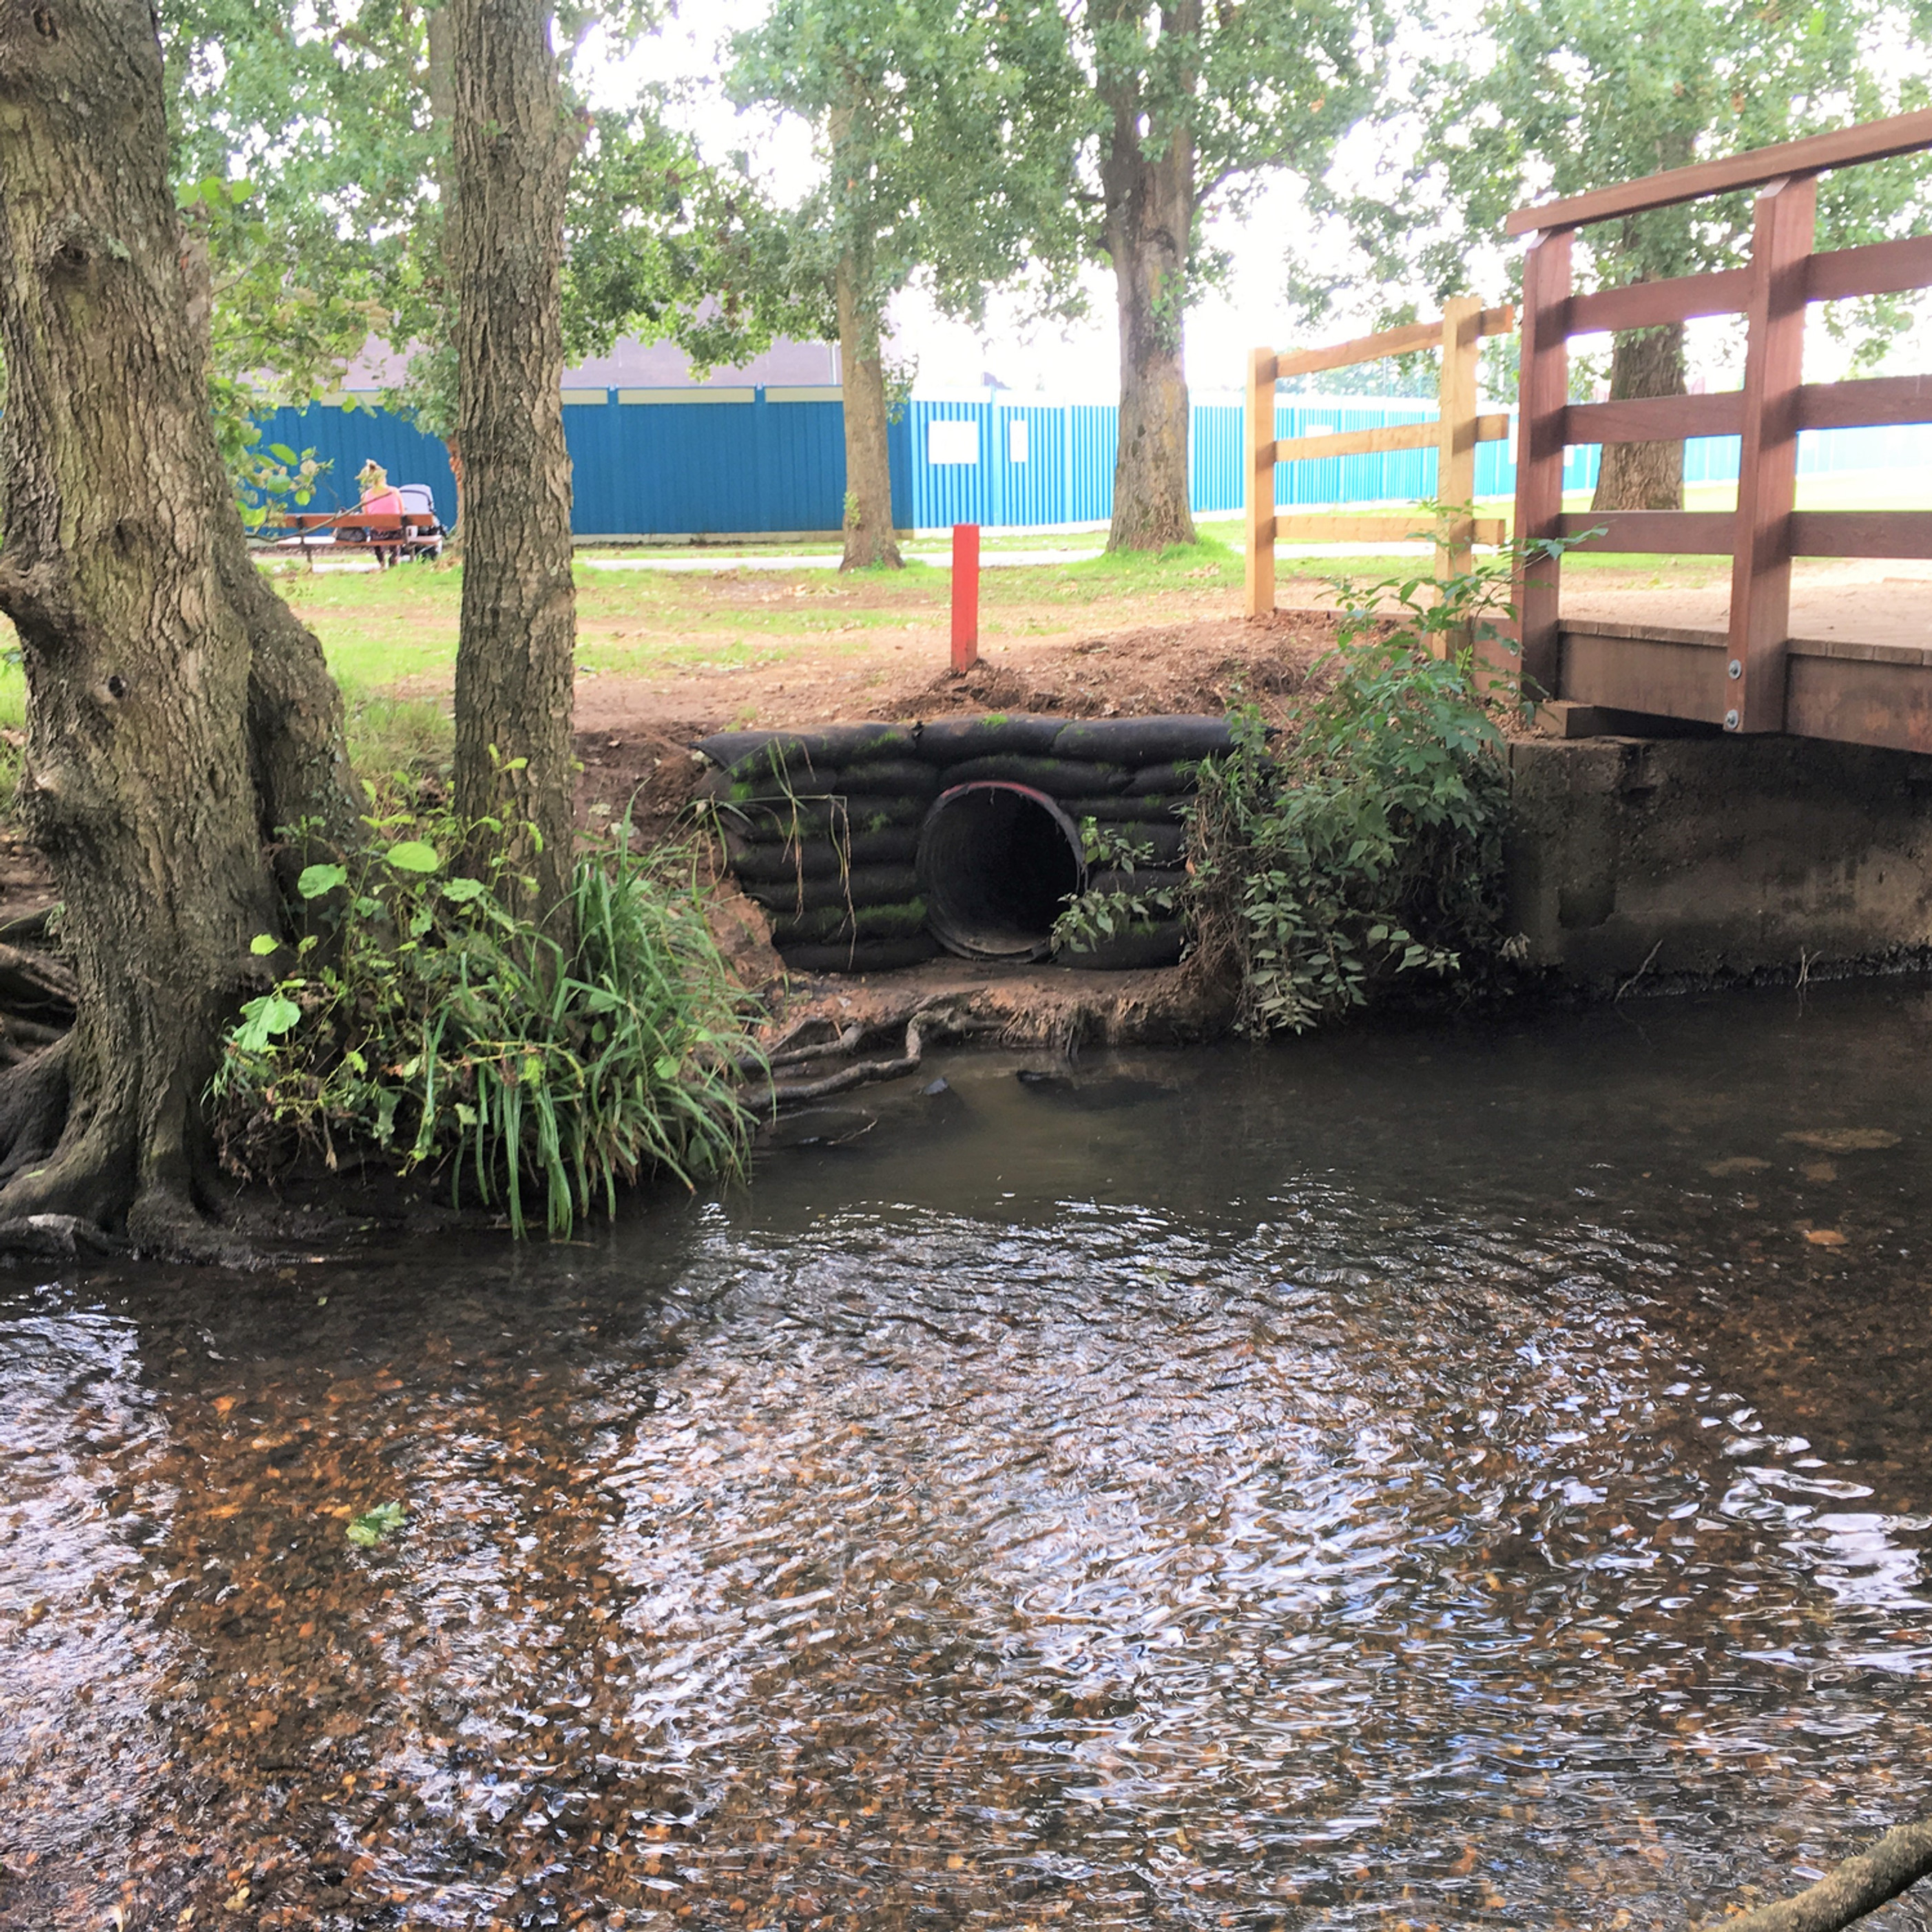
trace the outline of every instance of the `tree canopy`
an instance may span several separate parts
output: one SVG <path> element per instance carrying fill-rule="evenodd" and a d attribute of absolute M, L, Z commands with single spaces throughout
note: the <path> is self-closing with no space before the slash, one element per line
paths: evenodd
<path fill-rule="evenodd" d="M 848 423 L 848 564 L 895 562 L 885 447 L 887 382 L 881 339 L 886 307 L 893 295 L 917 282 L 946 312 L 979 321 L 989 290 L 1028 272 L 1034 307 L 1045 313 L 1076 301 L 1068 251 L 1049 242 L 1066 219 L 1072 186 L 1066 122 L 1076 82 L 1061 18 L 1050 0 L 777 0 L 765 21 L 735 38 L 726 86 L 735 99 L 796 115 L 813 130 L 824 176 L 793 208 L 770 223 L 764 245 L 736 257 L 734 290 L 758 312 L 830 321 L 840 341 Z"/>
<path fill-rule="evenodd" d="M 406 356 L 406 372 L 382 398 L 434 434 L 448 436 L 456 418 L 454 322 L 443 232 L 452 110 L 435 40 L 441 11 L 412 0 L 164 0 L 163 32 L 177 200 L 211 256 L 217 424 L 232 472 L 260 482 L 274 471 L 253 452 L 252 416 L 280 404 L 301 406 L 339 391 L 342 368 L 374 337 Z M 705 299 L 724 280 L 720 258 L 742 248 L 749 204 L 732 177 L 707 170 L 689 139 L 670 128 L 651 95 L 623 112 L 590 111 L 568 87 L 566 94 L 584 123 L 568 200 L 562 310 L 566 350 L 575 358 L 604 351 L 620 334 L 676 338 L 701 363 L 733 359 L 766 345 L 758 311 Z M 634 5 L 572 9 L 558 23 L 566 55 L 598 20 L 619 40 L 648 23 Z"/>
<path fill-rule="evenodd" d="M 1370 104 L 1388 24 L 1382 0 L 1247 0 L 1208 6 L 1201 0 L 1079 0 L 1067 12 L 1076 88 L 1063 119 L 1071 135 L 1078 190 L 1072 222 L 1055 229 L 1052 242 L 1114 270 L 1122 352 L 1120 426 L 1110 547 L 1149 548 L 1192 538 L 1187 473 L 1187 392 L 1181 364 L 1185 314 L 1228 265 L 1206 240 L 1203 221 L 1217 210 L 1238 210 L 1272 171 L 1289 167 L 1310 176 L 1325 166 L 1335 140 Z"/>
<path fill-rule="evenodd" d="M 1366 192 L 1325 198 L 1347 220 L 1377 280 L 1435 300 L 1472 291 L 1484 266 L 1514 262 L 1496 250 L 1504 218 L 1517 206 L 1910 109 L 1930 99 L 1925 81 L 1897 56 L 1932 29 L 1928 0 L 1852 0 L 1794 9 L 1774 0 L 1490 0 L 1472 23 L 1459 10 L 1424 0 L 1404 38 L 1424 52 L 1379 100 L 1375 118 L 1385 164 Z M 1750 230 L 1750 196 L 1739 194 L 1592 226 L 1580 236 L 1580 274 L 1599 286 L 1688 274 L 1734 262 Z M 1922 210 L 1928 169 L 1922 156 L 1830 174 L 1821 184 L 1820 232 L 1824 245 L 1845 245 L 1904 231 Z M 1304 290 L 1320 298 L 1338 286 L 1334 277 L 1312 275 L 1303 255 Z"/>
<path fill-rule="evenodd" d="M 1490 0 L 1473 20 L 1438 0 L 1420 0 L 1402 35 L 1420 52 L 1378 102 L 1374 118 L 1384 163 L 1366 189 L 1317 195 L 1354 237 L 1366 262 L 1319 244 L 1292 257 L 1291 281 L 1312 316 L 1366 279 L 1391 291 L 1382 320 L 1406 319 L 1414 303 L 1473 291 L 1497 295 L 1520 274 L 1520 255 L 1499 248 L 1502 220 L 1516 207 L 1923 105 L 1927 84 L 1901 50 L 1924 41 L 1932 16 L 1928 0 L 1858 0 L 1794 8 L 1782 0 Z M 1579 235 L 1579 284 L 1606 287 L 1700 272 L 1738 261 L 1750 234 L 1750 196 L 1741 193 L 1593 226 Z M 1905 231 L 1924 212 L 1929 171 L 1923 156 L 1828 174 L 1820 185 L 1820 244 L 1845 246 Z M 1596 508 L 1676 508 L 1682 503 L 1682 445 L 1622 445 L 1606 448 Z M 1609 392 L 1615 398 L 1681 393 L 1687 377 L 1682 324 L 1619 336 L 1613 346 Z M 1896 301 L 1839 305 L 1829 326 L 1855 335 L 1862 359 L 1876 357 L 1906 311 Z"/>

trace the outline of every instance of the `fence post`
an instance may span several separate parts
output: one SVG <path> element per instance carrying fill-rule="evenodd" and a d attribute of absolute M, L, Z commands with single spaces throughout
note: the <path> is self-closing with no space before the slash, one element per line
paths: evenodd
<path fill-rule="evenodd" d="M 1798 422 L 1808 274 L 1815 225 L 1816 176 L 1798 175 L 1768 185 L 1756 198 L 1749 285 L 1741 457 L 1735 524 L 1724 728 L 1730 731 L 1777 732 L 1784 728 L 1790 591 L 1790 517 L 1795 506 Z"/>
<path fill-rule="evenodd" d="M 1275 392 L 1278 359 L 1271 348 L 1251 351 L 1246 405 L 1246 612 L 1250 616 L 1270 614 L 1275 608 Z"/>
<path fill-rule="evenodd" d="M 1518 544 L 1559 533 L 1562 507 L 1564 412 L 1568 404 L 1567 305 L 1572 289 L 1572 230 L 1541 231 L 1525 257 L 1520 340 L 1517 476 L 1514 536 Z M 1520 566 L 1516 586 L 1524 694 L 1558 697 L 1561 638 L 1558 623 L 1561 566 L 1555 558 Z"/>
<path fill-rule="evenodd" d="M 956 524 L 952 527 L 951 586 L 951 667 L 955 672 L 967 671 L 978 659 L 978 602 L 980 536 L 980 526 L 974 524 Z"/>
<path fill-rule="evenodd" d="M 1436 497 L 1438 504 L 1458 506 L 1438 528 L 1436 568 L 1438 583 L 1468 572 L 1473 562 L 1478 364 L 1482 304 L 1478 298 L 1459 296 L 1444 302 L 1438 406 L 1440 439 Z M 1437 635 L 1431 646 L 1436 655 L 1444 656 L 1466 648 L 1472 639 L 1469 627 Z"/>

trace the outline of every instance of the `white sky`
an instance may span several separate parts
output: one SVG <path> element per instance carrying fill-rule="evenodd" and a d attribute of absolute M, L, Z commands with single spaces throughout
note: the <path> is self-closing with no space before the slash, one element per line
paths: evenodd
<path fill-rule="evenodd" d="M 914 362 L 921 393 L 979 388 L 989 373 L 1005 388 L 1072 400 L 1117 400 L 1120 364 L 1111 274 L 1097 269 L 1088 274 L 1090 314 L 1072 328 L 1022 326 L 1012 298 L 994 297 L 984 335 L 942 316 L 916 290 L 900 298 L 892 312 L 897 347 Z M 1188 382 L 1196 394 L 1241 387 L 1248 350 L 1256 346 L 1290 346 L 1309 338 L 1293 327 L 1284 294 L 1286 242 L 1305 220 L 1293 178 L 1279 176 L 1256 197 L 1241 218 L 1211 223 L 1207 238 L 1232 254 L 1234 266 L 1225 286 L 1208 294 L 1187 317 L 1185 350 Z M 718 48 L 730 34 L 757 23 L 767 0 L 701 0 L 620 62 L 596 62 L 594 46 L 580 71 L 598 105 L 626 106 L 645 81 L 704 82 L 717 71 Z M 711 158 L 744 148 L 771 184 L 795 184 L 800 194 L 818 172 L 808 130 L 790 118 L 741 114 L 702 87 L 690 106 L 678 115 Z M 1694 387 L 1732 388 L 1740 378 L 1736 324 L 1693 322 L 1689 348 Z M 1848 353 L 1814 324 L 1807 338 L 1806 379 L 1830 381 L 1845 374 Z M 1919 325 L 1887 358 L 1892 368 L 1924 368 L 1932 358 L 1932 324 L 1922 309 Z M 1371 328 L 1378 291 L 1365 286 L 1360 304 L 1318 332 L 1314 340 L 1334 340 Z M 1367 176 L 1377 159 L 1365 136 L 1343 144 L 1340 164 L 1349 176 Z M 1495 299 L 1506 284 L 1502 248 L 1478 266 L 1478 280 Z M 1606 341 L 1576 341 L 1574 351 L 1606 352 Z"/>

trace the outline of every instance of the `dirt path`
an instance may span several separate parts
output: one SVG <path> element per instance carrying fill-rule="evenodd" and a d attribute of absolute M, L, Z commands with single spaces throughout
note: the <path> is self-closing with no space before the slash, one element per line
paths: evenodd
<path fill-rule="evenodd" d="M 1796 637 L 1921 646 L 1932 645 L 1932 562 L 1852 560 L 1801 560 L 1794 564 L 1790 632 Z M 1615 577 L 1571 571 L 1564 579 L 1561 607 L 1563 616 L 1690 628 L 1722 629 L 1727 622 L 1730 592 L 1728 565 L 1724 560 L 1710 560 L 1709 580 L 1652 582 L 1641 572 Z"/>

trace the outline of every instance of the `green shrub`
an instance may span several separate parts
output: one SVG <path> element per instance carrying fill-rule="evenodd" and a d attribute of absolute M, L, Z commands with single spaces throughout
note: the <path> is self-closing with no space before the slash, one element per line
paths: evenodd
<path fill-rule="evenodd" d="M 1441 590 L 1421 575 L 1342 588 L 1346 612 L 1330 682 L 1273 748 L 1252 706 L 1231 714 L 1235 750 L 1202 769 L 1200 804 L 1190 840 L 1195 874 L 1188 897 L 1198 950 L 1238 973 L 1244 1030 L 1301 1030 L 1369 1001 L 1378 988 L 1417 973 L 1445 978 L 1508 952 L 1500 916 L 1502 836 L 1508 791 L 1499 730 L 1485 710 L 1469 635 L 1493 636 L 1489 619 L 1507 593 L 1508 563 L 1486 565 Z M 1425 654 L 1432 634 L 1461 642 L 1444 660 Z M 1386 609 L 1392 598 L 1400 614 L 1391 629 Z"/>
<path fill-rule="evenodd" d="M 708 930 L 691 866 L 675 854 L 634 856 L 628 819 L 578 860 L 573 880 L 574 946 L 566 952 L 536 925 L 506 910 L 501 857 L 466 874 L 448 863 L 459 850 L 502 849 L 500 829 L 485 825 L 473 842 L 448 816 L 400 813 L 367 819 L 370 842 L 345 862 L 308 867 L 299 890 L 321 907 L 320 936 L 304 938 L 274 990 L 246 1004 L 211 1090 L 224 1157 L 238 1173 L 257 1172 L 293 1139 L 317 1147 L 333 1167 L 340 1139 L 400 1156 L 401 1171 L 437 1167 L 486 1202 L 504 1202 L 513 1232 L 525 1232 L 526 1191 L 541 1190 L 548 1232 L 561 1237 L 598 1200 L 614 1212 L 616 1182 L 662 1168 L 686 1181 L 743 1168 L 752 1121 L 736 1097 L 734 1068 L 744 1047 L 744 1004 Z M 286 956 L 278 940 L 263 935 L 256 952 Z"/>

